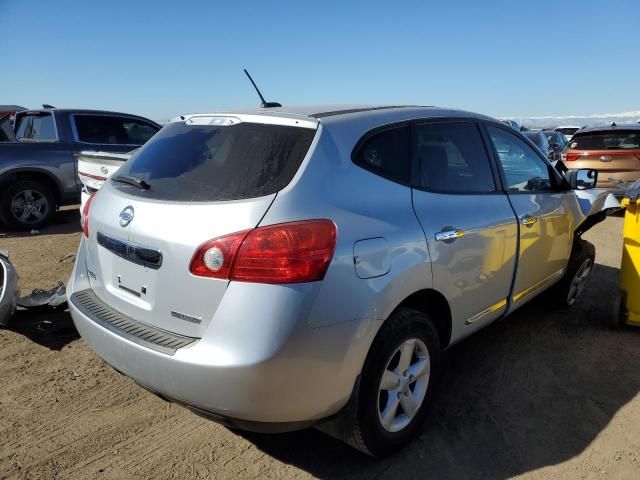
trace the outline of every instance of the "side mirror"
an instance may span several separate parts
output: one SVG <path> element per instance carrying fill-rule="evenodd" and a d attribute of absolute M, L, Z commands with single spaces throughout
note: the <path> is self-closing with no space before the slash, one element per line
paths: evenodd
<path fill-rule="evenodd" d="M 586 190 L 595 188 L 597 181 L 598 174 L 597 170 L 591 169 L 579 169 L 577 170 L 569 170 L 565 175 L 572 189 L 577 190 Z"/>

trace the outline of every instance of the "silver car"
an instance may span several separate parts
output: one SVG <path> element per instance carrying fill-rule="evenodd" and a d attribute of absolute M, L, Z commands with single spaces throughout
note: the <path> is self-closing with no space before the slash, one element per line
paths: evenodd
<path fill-rule="evenodd" d="M 68 289 L 69 307 L 79 333 L 106 362 L 155 394 L 233 428 L 277 432 L 317 425 L 368 454 L 381 455 L 400 447 L 417 433 L 424 418 L 444 349 L 517 309 L 550 287 L 559 304 L 573 305 L 593 267 L 594 247 L 579 238 L 584 226 L 600 220 L 599 214 L 588 219 L 603 203 L 579 201 L 578 191 L 595 185 L 594 171 L 576 171 L 563 178 L 521 134 L 498 120 L 466 112 L 429 107 L 318 107 L 266 109 L 186 116 L 166 126 L 144 146 L 86 203 L 82 216 L 84 234 Z"/>

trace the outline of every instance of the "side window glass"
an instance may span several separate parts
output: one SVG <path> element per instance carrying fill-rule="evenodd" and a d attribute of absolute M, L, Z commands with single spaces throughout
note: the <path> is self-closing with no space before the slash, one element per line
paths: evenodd
<path fill-rule="evenodd" d="M 522 192 L 537 192 L 554 190 L 548 166 L 531 147 L 515 135 L 500 128 L 488 126 L 488 131 L 496 150 L 505 175 L 506 185 L 507 190 Z"/>
<path fill-rule="evenodd" d="M 480 133 L 476 124 L 461 122 L 433 123 L 418 125 L 416 131 L 417 153 L 420 161 L 419 186 L 433 191 L 451 193 L 492 192 L 496 189 L 487 153 Z"/>
<path fill-rule="evenodd" d="M 19 123 L 16 129 L 16 137 L 22 141 L 57 141 L 55 126 L 55 121 L 51 113 L 44 113 L 42 114 L 30 114 L 19 116 Z"/>
<path fill-rule="evenodd" d="M 136 145 L 142 145 L 148 141 L 159 129 L 145 122 L 133 119 L 123 119 L 123 127 L 126 132 L 128 140 L 127 144 Z"/>
<path fill-rule="evenodd" d="M 89 143 L 111 145 L 124 144 L 128 144 L 128 138 L 123 126 L 120 118 L 101 115 L 75 115 L 74 118 L 79 141 Z"/>
<path fill-rule="evenodd" d="M 389 129 L 376 134 L 367 140 L 357 151 L 353 159 L 354 163 L 372 172 L 398 182 L 405 183 L 409 183 L 410 171 L 410 152 L 409 129 L 408 125 Z"/>
<path fill-rule="evenodd" d="M 114 145 L 143 145 L 148 140 L 157 132 L 157 128 L 145 122 L 125 117 L 121 117 L 102 115 L 74 115 L 77 136 L 79 141 L 88 143 Z"/>

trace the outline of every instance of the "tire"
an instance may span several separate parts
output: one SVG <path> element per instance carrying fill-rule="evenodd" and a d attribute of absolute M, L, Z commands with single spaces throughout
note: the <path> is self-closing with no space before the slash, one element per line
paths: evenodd
<path fill-rule="evenodd" d="M 611 311 L 610 327 L 613 329 L 620 329 L 625 324 L 627 315 L 626 304 L 627 297 L 625 292 L 621 290 L 614 295 L 612 313 Z"/>
<path fill-rule="evenodd" d="M 55 198 L 52 191 L 47 185 L 35 180 L 20 180 L 9 185 L 1 201 L 0 208 L 0 217 L 10 226 L 16 229 L 23 230 L 38 229 L 48 224 L 55 210 L 56 206 Z M 31 209 L 27 212 L 25 208 Z"/>
<path fill-rule="evenodd" d="M 365 362 L 357 389 L 357 398 L 354 411 L 350 416 L 343 440 L 360 451 L 373 456 L 383 456 L 397 450 L 418 435 L 421 425 L 425 418 L 429 401 L 433 395 L 435 381 L 440 367 L 441 351 L 440 342 L 437 332 L 428 316 L 416 310 L 401 307 L 389 317 L 375 339 Z M 403 355 L 403 349 L 408 353 L 411 348 L 410 364 L 406 374 L 402 370 L 401 360 L 406 364 L 407 354 Z M 418 377 L 412 380 L 410 376 L 411 369 Z M 394 381 L 398 381 L 397 387 L 390 389 Z M 383 388 L 386 381 L 390 391 Z M 409 415 L 409 408 L 417 408 Z"/>
<path fill-rule="evenodd" d="M 589 279 L 592 272 L 595 260 L 595 249 L 594 245 L 580 238 L 576 238 L 574 241 L 570 258 L 565 273 L 563 277 L 556 286 L 552 287 L 552 293 L 554 300 L 558 307 L 571 307 L 575 304 Z"/>

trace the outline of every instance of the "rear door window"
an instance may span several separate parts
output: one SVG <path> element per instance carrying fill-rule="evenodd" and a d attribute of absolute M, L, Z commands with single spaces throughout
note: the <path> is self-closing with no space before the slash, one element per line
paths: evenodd
<path fill-rule="evenodd" d="M 152 187 L 146 190 L 112 180 L 113 185 L 120 190 L 132 195 L 155 199 L 179 201 L 212 201 L 251 198 L 272 194 L 282 189 L 290 182 L 300 166 L 311 145 L 316 129 L 297 127 L 243 122 L 228 126 L 214 125 L 188 125 L 183 122 L 176 122 L 166 126 L 137 152 L 118 172 L 116 176 L 131 176 L 145 181 Z"/>
<path fill-rule="evenodd" d="M 57 141 L 57 137 L 54 116 L 49 112 L 38 112 L 38 113 L 19 115 L 17 118 L 16 135 L 17 139 L 21 141 L 44 142 Z"/>
<path fill-rule="evenodd" d="M 410 145 L 409 126 L 405 125 L 397 127 L 390 127 L 372 135 L 355 151 L 353 158 L 354 163 L 376 174 L 397 182 L 408 184 L 410 179 Z"/>
<path fill-rule="evenodd" d="M 144 144 L 158 131 L 158 127 L 149 123 L 129 117 L 125 117 L 104 115 L 91 115 L 79 114 L 73 116 L 77 140 L 81 142 L 88 143 L 108 145 L 124 145 L 139 146 Z"/>
<path fill-rule="evenodd" d="M 578 134 L 571 139 L 570 148 L 580 150 L 617 150 L 640 149 L 640 130 L 617 130 L 615 131 L 609 131 Z"/>
<path fill-rule="evenodd" d="M 467 122 L 451 122 L 447 123 L 429 123 L 417 125 L 415 139 L 420 168 L 418 186 L 435 192 L 456 193 L 481 193 L 492 192 L 496 189 L 489 158 L 477 125 Z"/>

